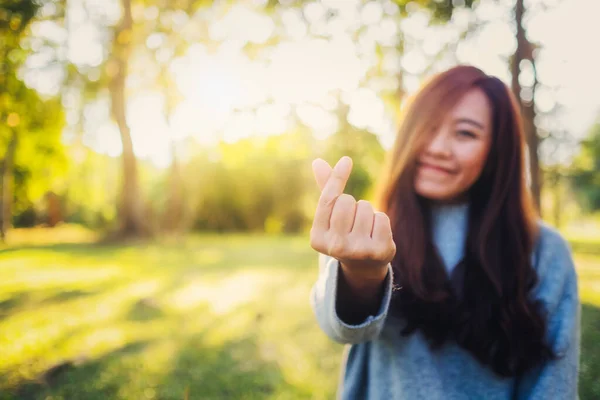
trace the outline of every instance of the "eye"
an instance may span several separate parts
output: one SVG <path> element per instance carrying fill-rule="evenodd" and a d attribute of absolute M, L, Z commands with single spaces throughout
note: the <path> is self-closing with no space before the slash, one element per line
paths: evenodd
<path fill-rule="evenodd" d="M 477 136 L 476 134 L 470 131 L 466 130 L 458 130 L 457 133 L 459 136 L 464 137 L 472 138 L 476 138 Z"/>

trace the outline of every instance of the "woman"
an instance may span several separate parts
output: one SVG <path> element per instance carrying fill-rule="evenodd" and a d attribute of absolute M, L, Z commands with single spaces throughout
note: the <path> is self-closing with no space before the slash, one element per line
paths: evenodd
<path fill-rule="evenodd" d="M 345 156 L 332 168 L 320 158 L 313 162 L 315 177 L 322 190 L 311 232 L 311 246 L 320 253 L 320 273 L 311 293 L 311 303 L 320 327 L 333 341 L 348 344 L 339 389 L 340 399 L 576 399 L 580 332 L 580 309 L 576 274 L 569 247 L 558 232 L 537 219 L 527 187 L 524 136 L 517 104 L 506 85 L 476 68 L 460 65 L 434 77 L 417 93 L 407 107 L 394 147 L 389 154 L 377 198 L 377 212 L 370 203 L 342 193 L 352 168 L 351 159 Z"/>

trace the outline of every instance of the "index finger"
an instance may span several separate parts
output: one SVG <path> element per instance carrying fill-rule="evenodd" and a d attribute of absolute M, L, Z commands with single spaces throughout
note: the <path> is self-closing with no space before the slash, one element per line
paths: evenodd
<path fill-rule="evenodd" d="M 314 176 L 320 190 L 321 191 L 323 190 L 332 172 L 332 168 L 324 159 L 317 158 L 312 162 L 313 172 Z"/>
<path fill-rule="evenodd" d="M 344 190 L 352 169 L 352 159 L 347 156 L 343 156 L 338 162 L 333 169 L 321 193 L 316 210 L 314 222 L 314 226 L 324 229 L 329 229 L 329 222 L 336 199 L 342 194 Z"/>

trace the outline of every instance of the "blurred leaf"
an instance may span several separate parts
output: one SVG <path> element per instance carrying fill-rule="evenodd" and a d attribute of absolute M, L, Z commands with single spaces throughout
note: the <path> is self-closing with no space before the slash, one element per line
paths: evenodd
<path fill-rule="evenodd" d="M 574 161 L 571 174 L 571 180 L 576 193 L 588 210 L 593 211 L 600 210 L 600 124 L 596 124 L 590 131 L 588 138 L 582 141 L 581 146 L 581 151 Z"/>
<path fill-rule="evenodd" d="M 26 28 L 34 17 L 37 11 L 41 5 L 39 1 L 31 0 L 3 0 L 0 6 L 0 29 L 5 35 L 7 30 L 13 31 L 14 33 L 18 34 Z"/>

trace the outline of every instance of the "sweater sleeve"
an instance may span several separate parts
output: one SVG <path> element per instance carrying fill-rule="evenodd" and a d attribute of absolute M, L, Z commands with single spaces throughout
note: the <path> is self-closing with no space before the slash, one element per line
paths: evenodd
<path fill-rule="evenodd" d="M 539 286 L 538 295 L 547 309 L 547 339 L 557 358 L 536 369 L 530 371 L 520 378 L 517 383 L 517 399 L 560 399 L 569 400 L 578 398 L 578 372 L 580 352 L 580 328 L 581 308 L 579 300 L 577 277 L 570 249 L 566 241 L 555 231 L 547 231 L 538 260 L 541 280 Z"/>
<path fill-rule="evenodd" d="M 354 325 L 348 324 L 341 320 L 336 309 L 336 303 L 338 292 L 339 261 L 332 257 L 319 253 L 319 276 L 310 293 L 310 303 L 319 326 L 324 332 L 328 336 L 334 341 L 345 344 L 355 344 L 376 339 L 379 335 L 384 325 L 389 308 L 392 292 L 392 286 L 393 278 L 391 264 L 388 264 L 388 273 L 384 282 L 384 292 L 381 304 L 376 315 L 370 315 L 361 323 Z"/>

